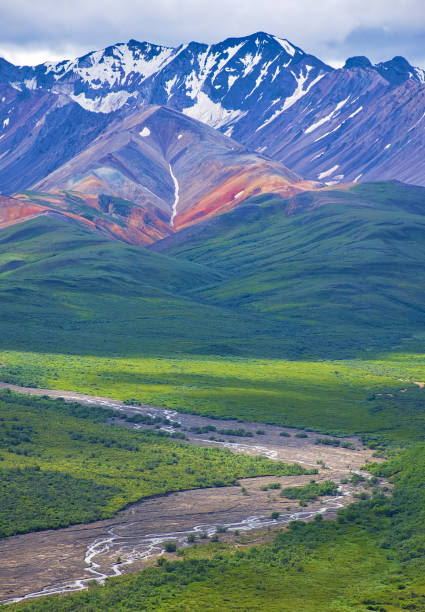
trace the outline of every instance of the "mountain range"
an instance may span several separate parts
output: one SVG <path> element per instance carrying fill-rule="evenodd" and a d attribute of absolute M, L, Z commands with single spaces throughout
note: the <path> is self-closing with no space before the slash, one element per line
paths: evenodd
<path fill-rule="evenodd" d="M 342 69 L 335 69 L 286 40 L 261 32 L 242 38 L 232 38 L 213 45 L 192 42 L 173 48 L 133 40 L 91 53 L 75 60 L 44 64 L 34 67 L 16 67 L 4 61 L 0 64 L 0 81 L 23 90 L 41 89 L 68 96 L 87 110 L 104 113 L 141 104 L 168 106 L 211 126 L 247 145 L 287 164 L 294 170 L 309 179 L 328 178 L 333 181 L 382 178 L 382 171 L 392 178 L 424 184 L 424 169 L 408 171 L 418 146 L 422 145 L 425 72 L 400 57 L 374 65 L 365 57 L 349 58 Z M 346 153 L 334 164 L 329 164 L 327 153 L 331 148 Z M 400 151 L 406 163 L 399 167 L 395 158 Z M 346 146 L 354 139 L 356 146 Z M 335 172 L 328 172 L 337 165 Z"/>
<path fill-rule="evenodd" d="M 0 59 L 0 224 L 4 227 L 37 215 L 59 215 L 115 239 L 146 245 L 166 237 L 187 226 L 236 207 L 249 198 L 266 193 L 287 197 L 312 189 L 327 189 L 338 184 L 391 179 L 425 186 L 425 72 L 400 57 L 374 65 L 365 57 L 350 58 L 340 70 L 332 67 L 284 39 L 261 32 L 242 38 L 233 38 L 211 45 L 193 42 L 174 48 L 132 40 L 90 53 L 78 59 L 34 66 L 16 66 Z"/>

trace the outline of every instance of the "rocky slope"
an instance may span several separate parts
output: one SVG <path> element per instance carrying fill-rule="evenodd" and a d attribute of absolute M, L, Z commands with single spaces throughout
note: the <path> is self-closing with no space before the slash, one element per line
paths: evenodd
<path fill-rule="evenodd" d="M 315 87 L 272 122 L 257 129 L 245 142 L 261 152 L 287 164 L 301 174 L 329 184 L 387 179 L 393 179 L 425 186 L 425 86 L 413 72 L 392 75 L 391 62 L 375 67 L 360 63 L 360 58 L 353 58 L 344 68 L 327 74 Z"/>
<path fill-rule="evenodd" d="M 164 237 L 186 225 L 233 208 L 252 195 L 266 192 L 289 195 L 312 187 L 312 183 L 301 179 L 281 164 L 250 150 L 210 127 L 171 109 L 154 106 L 141 106 L 131 113 L 121 112 L 107 115 L 89 112 L 68 99 L 40 91 L 15 95 L 14 102 L 19 109 L 11 128 L 0 142 L 0 184 L 2 193 L 14 193 L 14 198 L 9 198 L 7 206 L 0 208 L 0 224 L 48 212 L 59 213 L 109 235 L 136 244 L 147 244 Z M 23 96 L 19 106 L 15 101 Z"/>

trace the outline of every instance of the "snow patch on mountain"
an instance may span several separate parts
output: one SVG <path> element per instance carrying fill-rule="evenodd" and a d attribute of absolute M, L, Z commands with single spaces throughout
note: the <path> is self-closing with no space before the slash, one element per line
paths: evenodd
<path fill-rule="evenodd" d="M 177 179 L 173 172 L 173 170 L 171 164 L 169 164 L 169 168 L 170 174 L 174 184 L 174 200 L 172 209 L 172 213 L 170 221 L 170 225 L 174 228 L 174 221 L 177 213 L 177 209 L 179 201 L 179 184 Z"/>
<path fill-rule="evenodd" d="M 240 78 L 244 78 L 253 71 L 254 67 L 262 60 L 262 55 L 259 51 L 254 55 L 249 53 L 244 57 L 240 59 L 240 60 L 244 67 L 244 70 Z"/>
<path fill-rule="evenodd" d="M 322 118 L 317 121 L 304 130 L 306 134 L 310 133 L 325 123 L 331 120 L 346 103 L 350 97 L 349 95 L 347 98 L 339 102 L 333 110 L 329 114 Z"/>
<path fill-rule="evenodd" d="M 361 106 L 354 111 L 354 112 L 349 115 L 347 119 L 350 119 L 354 117 L 360 112 L 363 110 L 363 106 Z"/>
<path fill-rule="evenodd" d="M 425 84 L 425 70 L 420 68 L 414 68 L 414 71 L 417 78 L 420 82 Z"/>
<path fill-rule="evenodd" d="M 278 37 L 274 36 L 276 37 L 273 37 L 275 41 L 279 43 L 288 54 L 292 57 L 296 54 L 296 50 L 286 39 L 282 39 Z"/>
<path fill-rule="evenodd" d="M 325 76 L 324 74 L 320 74 L 305 87 L 303 86 L 307 80 L 312 67 L 307 65 L 305 74 L 301 73 L 298 79 L 296 75 L 292 70 L 291 72 L 297 83 L 297 85 L 292 95 L 286 98 L 282 107 L 274 112 L 272 116 L 267 119 L 261 126 L 256 129 L 256 133 L 273 121 L 286 110 L 289 108 L 310 91 L 310 90 L 319 80 Z"/>
<path fill-rule="evenodd" d="M 211 45 L 207 46 L 204 52 L 199 53 L 192 61 L 193 68 L 188 76 L 186 76 L 184 83 L 185 83 L 186 95 L 193 99 L 197 99 L 201 93 L 204 93 L 203 89 L 208 79 L 213 85 L 217 77 L 243 45 L 243 43 L 239 43 L 234 45 L 230 46 L 220 53 L 211 51 Z M 230 74 L 228 78 L 229 88 L 240 75 L 234 77 Z"/>
<path fill-rule="evenodd" d="M 108 113 L 119 109 L 133 97 L 129 92 L 122 90 L 115 92 L 111 92 L 103 96 L 99 96 L 95 98 L 91 98 L 82 93 L 77 95 L 73 94 L 70 97 L 81 106 L 87 110 L 94 112 Z"/>
<path fill-rule="evenodd" d="M 329 170 L 322 172 L 318 175 L 318 179 L 321 180 L 326 177 L 330 176 L 335 173 L 339 166 L 337 163 L 336 165 L 329 169 Z"/>
<path fill-rule="evenodd" d="M 228 78 L 228 90 L 230 90 L 235 82 L 236 81 L 238 80 L 238 76 L 236 75 L 230 75 L 229 73 Z"/>
<path fill-rule="evenodd" d="M 315 143 L 325 138 L 339 130 L 345 123 L 345 121 L 343 121 L 334 128 L 333 129 L 328 131 L 324 134 L 320 136 L 314 140 Z"/>
<path fill-rule="evenodd" d="M 33 90 L 37 88 L 37 84 L 35 76 L 34 78 L 30 79 L 25 79 L 24 82 L 25 87 L 30 90 Z"/>
<path fill-rule="evenodd" d="M 203 122 L 217 129 L 247 114 L 247 112 L 243 111 L 224 108 L 220 103 L 213 102 L 204 92 L 199 92 L 196 103 L 192 106 L 182 110 L 183 113 L 188 116 Z"/>
<path fill-rule="evenodd" d="M 256 80 L 254 87 L 246 97 L 245 99 L 249 98 L 254 92 L 259 87 L 266 77 L 270 66 L 275 60 L 272 60 L 264 65 L 261 69 L 260 73 Z"/>
<path fill-rule="evenodd" d="M 118 85 L 127 79 L 131 73 L 136 73 L 145 79 L 162 69 L 175 55 L 175 49 L 167 47 L 159 47 L 147 44 L 145 49 L 130 49 L 128 44 L 123 43 L 115 46 L 110 54 L 106 54 L 104 50 L 94 52 L 87 57 L 88 67 L 77 59 L 72 67 L 73 71 L 77 73 L 83 81 L 90 83 L 92 87 L 101 86 L 106 84 L 110 87 Z"/>
<path fill-rule="evenodd" d="M 170 98 L 173 87 L 177 81 L 178 78 L 176 74 L 172 79 L 168 80 L 165 84 L 165 90 L 167 94 L 168 99 Z"/>

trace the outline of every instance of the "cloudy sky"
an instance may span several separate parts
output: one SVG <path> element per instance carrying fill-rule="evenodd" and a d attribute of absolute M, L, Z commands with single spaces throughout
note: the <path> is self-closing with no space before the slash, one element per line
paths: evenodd
<path fill-rule="evenodd" d="M 415 65 L 425 67 L 425 0 L 0 0 L 0 55 L 15 63 L 35 64 L 44 61 L 74 57 L 114 43 L 134 39 L 173 45 L 191 41 L 216 42 L 230 36 L 240 36 L 263 30 L 281 36 L 333 65 L 341 65 L 347 57 L 354 55 L 366 55 L 376 62 L 402 55 Z"/>

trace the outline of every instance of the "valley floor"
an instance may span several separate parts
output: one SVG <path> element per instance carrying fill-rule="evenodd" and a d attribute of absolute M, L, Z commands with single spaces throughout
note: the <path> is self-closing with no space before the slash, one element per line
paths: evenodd
<path fill-rule="evenodd" d="M 164 551 L 164 541 L 175 540 L 179 547 L 187 545 L 187 538 L 192 534 L 214 534 L 219 526 L 227 526 L 226 537 L 237 543 L 238 536 L 229 534 L 264 528 L 275 528 L 297 519 L 309 519 L 318 514 L 334 519 L 336 510 L 353 501 L 354 485 L 343 485 L 341 493 L 335 497 L 327 497 L 300 508 L 297 502 L 280 497 L 275 490 L 261 490 L 264 485 L 278 482 L 283 487 L 308 484 L 310 475 L 242 479 L 238 486 L 191 490 L 157 497 L 131 505 L 111 519 L 62 529 L 37 532 L 8 538 L 0 543 L 0 555 L 8 560 L 7 568 L 2 569 L 0 597 L 4 602 L 43 594 L 68 592 L 83 588 L 89 581 L 143 568 Z M 295 437 L 296 430 L 267 425 L 248 422 L 233 424 L 228 420 L 224 421 L 147 406 L 129 406 L 114 400 L 63 391 L 27 388 L 1 383 L 0 387 L 35 395 L 47 395 L 118 410 L 127 415 L 144 414 L 167 416 L 179 422 L 192 443 L 199 445 L 224 445 L 233 451 L 266 456 L 272 459 L 300 463 L 307 467 L 319 468 L 319 474 L 314 478 L 319 482 L 330 479 L 338 482 L 356 472 L 371 459 L 372 451 L 363 447 L 358 439 L 350 438 L 353 449 L 314 444 L 317 436 L 312 432 L 304 433 L 302 438 Z M 229 442 L 229 435 L 220 435 L 216 441 L 209 440 L 207 435 L 189 430 L 213 425 L 219 430 L 223 428 L 239 428 L 253 435 Z M 114 422 L 136 428 L 142 426 L 114 418 Z M 271 519 L 271 512 L 279 512 L 279 518 Z M 290 437 L 281 437 L 281 431 L 290 432 Z"/>

